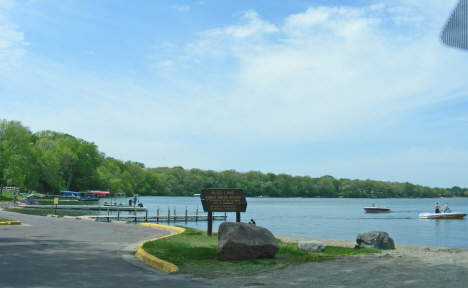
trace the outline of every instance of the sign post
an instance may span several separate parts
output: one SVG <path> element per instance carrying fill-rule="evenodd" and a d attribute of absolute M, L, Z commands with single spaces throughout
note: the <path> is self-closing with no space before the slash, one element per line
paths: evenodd
<path fill-rule="evenodd" d="M 202 189 L 200 196 L 204 212 L 208 212 L 208 222 L 207 235 L 212 237 L 212 226 L 213 212 L 236 212 L 236 222 L 240 222 L 240 212 L 245 212 L 247 207 L 247 203 L 243 189 Z"/>
<path fill-rule="evenodd" d="M 58 202 L 59 199 L 56 197 L 54 199 L 54 204 L 56 205 L 55 210 L 55 216 L 56 214 Z"/>

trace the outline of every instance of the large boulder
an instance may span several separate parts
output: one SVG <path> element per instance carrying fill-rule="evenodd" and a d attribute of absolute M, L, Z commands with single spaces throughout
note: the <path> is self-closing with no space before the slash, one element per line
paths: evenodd
<path fill-rule="evenodd" d="M 224 222 L 219 226 L 218 233 L 218 241 L 217 258 L 222 261 L 229 261 L 244 260 L 268 258 L 272 258 L 279 250 L 279 245 L 273 234 L 268 229 L 261 227 L 244 223 L 228 222 Z"/>
<path fill-rule="evenodd" d="M 371 231 L 369 232 L 361 233 L 357 235 L 356 241 L 358 246 L 358 248 L 367 248 L 388 249 L 395 249 L 395 247 L 393 239 L 389 237 L 388 233 L 387 233 L 383 231 Z"/>
<path fill-rule="evenodd" d="M 324 243 L 320 241 L 299 241 L 298 244 L 298 249 L 308 252 L 322 252 L 324 251 L 326 247 Z"/>

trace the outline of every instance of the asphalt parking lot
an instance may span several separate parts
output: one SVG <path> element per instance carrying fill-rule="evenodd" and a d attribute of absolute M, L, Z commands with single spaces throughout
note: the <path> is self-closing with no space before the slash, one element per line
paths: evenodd
<path fill-rule="evenodd" d="M 165 229 L 129 224 L 121 224 L 29 215 L 0 211 L 0 217 L 22 221 L 22 226 L 0 226 L 0 287 L 6 288 L 11 287 L 207 287 L 204 283 L 196 281 L 182 275 L 174 275 L 163 272 L 149 266 L 138 260 L 134 255 L 134 251 L 139 243 L 169 234 L 171 233 Z"/>

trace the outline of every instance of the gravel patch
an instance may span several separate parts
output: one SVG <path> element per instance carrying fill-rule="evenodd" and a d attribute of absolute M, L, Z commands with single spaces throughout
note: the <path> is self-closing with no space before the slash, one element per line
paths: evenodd
<path fill-rule="evenodd" d="M 467 287 L 468 279 L 468 249 L 417 246 L 409 245 L 396 245 L 396 250 L 385 250 L 380 254 L 370 254 L 349 256 L 330 261 L 292 265 L 280 270 L 271 270 L 263 271 L 251 276 L 225 276 L 221 275 L 217 278 L 210 280 L 205 280 L 206 284 L 213 287 L 370 287 Z M 352 241 L 340 240 L 290 237 L 284 236 L 276 236 L 284 242 L 293 243 L 303 240 L 321 241 L 328 246 L 354 247 L 356 243 Z"/>

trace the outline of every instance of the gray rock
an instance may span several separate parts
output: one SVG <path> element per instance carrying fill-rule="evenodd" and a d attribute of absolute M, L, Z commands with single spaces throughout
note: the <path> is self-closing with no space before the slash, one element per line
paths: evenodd
<path fill-rule="evenodd" d="M 395 249 L 395 247 L 393 239 L 388 236 L 388 233 L 381 231 L 371 231 L 369 232 L 361 233 L 357 235 L 356 241 L 359 247 L 362 248 L 367 248 L 388 249 Z"/>
<path fill-rule="evenodd" d="M 299 241 L 298 244 L 298 248 L 301 250 L 308 252 L 322 252 L 324 251 L 326 247 L 324 243 L 320 241 Z"/>
<path fill-rule="evenodd" d="M 225 261 L 248 260 L 253 259 L 272 258 L 279 250 L 279 245 L 275 237 L 269 230 L 265 228 L 244 223 L 228 222 L 224 222 L 219 226 L 218 233 L 218 243 L 217 256 L 218 260 Z"/>

